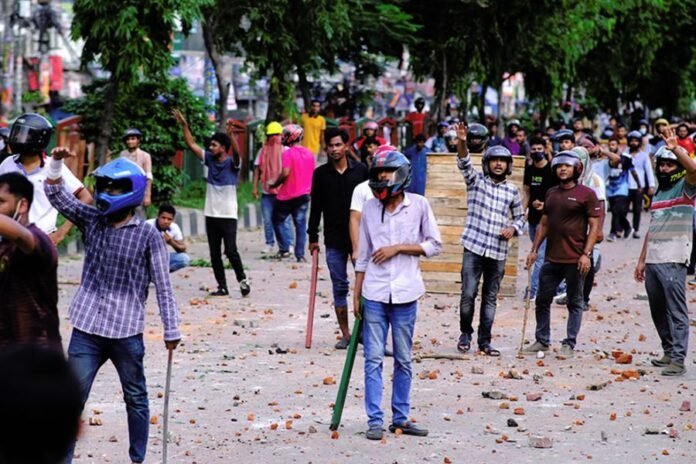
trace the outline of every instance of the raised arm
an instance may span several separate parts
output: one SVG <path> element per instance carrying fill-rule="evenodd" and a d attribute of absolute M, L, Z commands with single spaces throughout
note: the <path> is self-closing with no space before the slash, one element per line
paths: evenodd
<path fill-rule="evenodd" d="M 83 203 L 73 195 L 68 193 L 64 188 L 63 169 L 63 159 L 68 156 L 75 156 L 71 150 L 65 147 L 57 147 L 52 150 L 50 159 L 48 163 L 47 179 L 44 185 L 44 189 L 47 197 L 52 206 L 58 210 L 67 220 L 75 224 L 82 230 L 86 224 L 92 221 L 98 214 L 96 208 Z"/>
<path fill-rule="evenodd" d="M 36 248 L 36 243 L 33 235 L 27 228 L 8 216 L 0 214 L 0 236 L 5 240 L 15 243 L 20 250 L 26 254 L 32 254 Z M 24 213 L 24 214 L 28 214 L 28 207 Z"/>
<path fill-rule="evenodd" d="M 671 151 L 677 156 L 679 163 L 683 166 L 686 171 L 686 181 L 692 185 L 696 185 L 696 161 L 692 160 L 685 148 L 678 145 L 676 136 L 673 130 L 669 129 L 666 134 L 663 134 L 662 137 L 665 142 L 667 149 Z"/>
<path fill-rule="evenodd" d="M 182 126 L 185 142 L 189 148 L 199 159 L 204 160 L 204 151 L 194 140 L 191 132 L 187 122 L 185 118 L 181 112 L 176 108 L 172 113 L 177 122 Z"/>

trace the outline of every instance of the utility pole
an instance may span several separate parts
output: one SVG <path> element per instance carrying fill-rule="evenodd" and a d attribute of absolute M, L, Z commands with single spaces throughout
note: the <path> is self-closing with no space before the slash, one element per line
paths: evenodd
<path fill-rule="evenodd" d="M 11 19 L 12 31 L 14 38 L 14 45 L 13 56 L 15 64 L 14 68 L 13 103 L 13 114 L 18 115 L 23 112 L 22 98 L 23 94 L 23 88 L 24 58 L 26 51 L 26 35 L 27 29 L 30 25 L 29 20 L 31 16 L 31 0 L 15 0 L 14 11 Z"/>

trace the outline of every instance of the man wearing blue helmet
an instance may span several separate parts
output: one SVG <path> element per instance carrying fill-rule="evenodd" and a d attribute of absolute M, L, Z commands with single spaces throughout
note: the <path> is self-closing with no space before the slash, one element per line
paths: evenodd
<path fill-rule="evenodd" d="M 363 338 L 365 350 L 364 374 L 365 378 L 365 404 L 368 420 L 367 439 L 382 440 L 384 416 L 381 406 L 383 385 L 382 373 L 387 333 L 390 325 L 392 330 L 394 365 L 392 396 L 392 422 L 388 429 L 392 432 L 425 437 L 429 431 L 410 422 L 410 389 L 412 377 L 411 352 L 418 300 L 424 294 L 425 289 L 419 266 L 419 256 L 431 257 L 440 253 L 442 246 L 438 225 L 427 200 L 422 196 L 405 192 L 411 180 L 410 165 L 406 157 L 398 151 L 380 151 L 375 156 L 369 172 L 369 184 L 374 196 L 363 205 L 359 231 L 354 307 L 355 316 L 364 318 Z M 364 300 L 362 315 L 359 308 L 361 296 Z"/>
<path fill-rule="evenodd" d="M 458 142 L 458 152 L 457 165 L 466 183 L 468 212 L 465 227 L 460 241 L 464 249 L 461 272 L 462 288 L 460 299 L 460 336 L 456 348 L 462 353 L 470 350 L 473 332 L 472 324 L 479 281 L 483 278 L 480 317 L 477 341 L 480 352 L 490 356 L 500 356 L 500 352 L 491 345 L 491 334 L 497 303 L 497 297 L 503 276 L 510 240 L 524 232 L 525 219 L 518 188 L 506 179 L 512 172 L 512 155 L 508 149 L 501 145 L 486 149 L 482 161 L 483 174 L 474 169 L 469 153 L 470 149 L 484 149 L 485 145 L 474 147 L 466 124 L 460 122 L 456 127 Z"/>
<path fill-rule="evenodd" d="M 64 156 L 75 156 L 68 148 L 54 148 L 49 164 L 45 191 L 52 205 L 79 228 L 84 237 L 85 249 L 83 276 L 79 287 L 70 305 L 69 315 L 73 328 L 67 356 L 80 381 L 83 406 L 86 401 L 97 372 L 106 360 L 111 360 L 119 374 L 127 410 L 130 442 L 129 454 L 131 462 L 138 463 L 145 461 L 150 417 L 143 363 L 144 355 L 143 335 L 146 303 L 150 281 L 154 283 L 164 332 L 163 336 L 166 347 L 171 350 L 175 349 L 181 337 L 179 329 L 179 315 L 169 277 L 169 257 L 165 244 L 158 231 L 135 216 L 135 210 L 142 202 L 147 186 L 147 177 L 141 168 L 127 159 L 119 158 L 97 169 L 93 174 L 96 181 L 96 206 L 84 205 L 65 191 L 61 173 Z M 66 462 L 72 460 L 72 449 Z"/>

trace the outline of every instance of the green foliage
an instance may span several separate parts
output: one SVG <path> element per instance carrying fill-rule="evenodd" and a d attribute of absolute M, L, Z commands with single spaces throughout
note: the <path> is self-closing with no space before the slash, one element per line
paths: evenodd
<path fill-rule="evenodd" d="M 200 16 L 200 8 L 206 4 L 208 0 L 76 0 L 73 7 L 74 15 L 71 33 L 73 40 L 85 39 L 82 57 L 83 66 L 97 60 L 120 84 L 127 85 L 136 83 L 141 74 L 150 78 L 165 76 L 172 63 L 170 49 L 172 32 L 175 28 L 177 19 L 180 19 L 185 30 L 190 29 L 190 21 Z"/>
<path fill-rule="evenodd" d="M 182 130 L 171 115 L 172 107 L 178 107 L 186 116 L 190 127 L 196 139 L 202 142 L 213 130 L 213 126 L 207 116 L 204 102 L 192 94 L 183 79 L 164 79 L 137 83 L 126 91 L 120 93 L 115 103 L 114 130 L 119 137 L 112 139 L 109 149 L 115 154 L 126 148 L 119 135 L 130 127 L 136 127 L 143 133 L 142 148 L 151 154 L 153 162 L 153 203 L 157 204 L 164 201 L 170 201 L 176 191 L 181 188 L 184 174 L 171 165 L 171 159 L 177 150 L 183 150 L 185 146 Z M 66 110 L 82 116 L 81 130 L 87 141 L 93 141 L 100 132 L 99 119 L 104 103 L 106 82 L 99 79 L 85 88 L 85 97 L 66 103 Z"/>

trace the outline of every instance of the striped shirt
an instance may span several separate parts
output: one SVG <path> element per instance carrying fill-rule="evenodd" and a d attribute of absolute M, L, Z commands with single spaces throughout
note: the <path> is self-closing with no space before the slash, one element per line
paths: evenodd
<path fill-rule="evenodd" d="M 475 170 L 469 156 L 462 158 L 457 158 L 457 163 L 467 186 L 467 202 L 468 210 L 466 224 L 460 242 L 465 249 L 481 256 L 497 260 L 505 260 L 509 249 L 509 242 L 500 235 L 503 229 L 510 227 L 514 227 L 516 235 L 522 235 L 524 231 L 525 221 L 518 188 L 513 184 L 507 181 L 496 183 L 489 177 Z"/>
<path fill-rule="evenodd" d="M 109 224 L 95 207 L 83 204 L 65 191 L 62 184 L 45 184 L 45 191 L 52 205 L 81 230 L 85 243 L 85 256 L 80 285 L 70 305 L 69 316 L 74 327 L 87 333 L 113 339 L 120 339 L 143 333 L 144 327 L 145 305 L 148 295 L 150 281 L 154 282 L 161 318 L 164 328 L 164 341 L 180 339 L 178 310 L 174 298 L 169 276 L 169 256 L 165 243 L 155 228 L 135 216 L 126 224 L 117 228 Z"/>
<path fill-rule="evenodd" d="M 686 179 L 682 179 L 669 189 L 665 190 L 659 189 L 653 198 L 650 209 L 651 213 L 651 220 L 648 232 L 646 263 L 652 264 L 669 263 L 687 263 L 690 258 L 692 245 L 692 222 L 694 211 L 694 199 L 696 195 L 696 186 L 688 183 Z"/>

